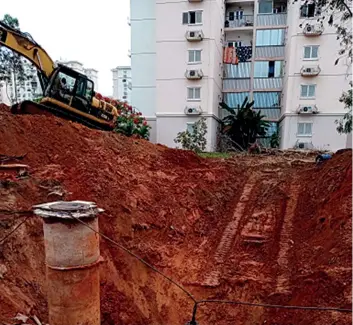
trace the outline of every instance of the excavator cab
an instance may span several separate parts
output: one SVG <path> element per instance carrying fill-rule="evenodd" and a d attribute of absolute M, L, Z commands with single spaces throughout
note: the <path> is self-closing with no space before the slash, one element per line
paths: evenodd
<path fill-rule="evenodd" d="M 47 87 L 44 92 L 44 97 L 43 101 L 45 102 L 45 98 L 50 98 L 57 101 L 57 105 L 61 106 L 61 104 L 67 105 L 82 112 L 85 112 L 91 114 L 92 109 L 91 104 L 94 92 L 94 83 L 84 75 L 64 66 L 59 66 L 54 72 Z"/>

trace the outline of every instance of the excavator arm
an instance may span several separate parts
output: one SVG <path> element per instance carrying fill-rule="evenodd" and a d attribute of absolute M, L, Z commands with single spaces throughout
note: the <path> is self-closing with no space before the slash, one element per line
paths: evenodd
<path fill-rule="evenodd" d="M 25 33 L 11 27 L 1 22 L 0 23 L 0 44 L 16 52 L 20 55 L 26 58 L 35 65 L 38 70 L 45 80 L 44 81 L 45 85 L 42 84 L 42 87 L 45 87 L 49 80 L 51 75 L 54 71 L 55 65 L 53 61 L 44 49 L 37 43 L 33 39 L 28 33 Z"/>

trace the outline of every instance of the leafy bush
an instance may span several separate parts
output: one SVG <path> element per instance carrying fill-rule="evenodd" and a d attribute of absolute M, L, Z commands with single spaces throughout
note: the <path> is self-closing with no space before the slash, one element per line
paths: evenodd
<path fill-rule="evenodd" d="M 198 121 L 194 123 L 192 132 L 189 132 L 188 130 L 178 133 L 176 138 L 174 140 L 175 143 L 181 144 L 182 148 L 185 149 L 194 151 L 198 153 L 204 151 L 206 147 L 207 140 L 206 139 L 207 129 L 206 118 L 202 117 Z"/>
<path fill-rule="evenodd" d="M 96 92 L 95 96 L 97 99 L 102 100 L 111 104 L 117 108 L 118 112 L 118 116 L 115 128 L 115 132 L 123 134 L 127 136 L 133 136 L 149 140 L 150 130 L 151 128 L 144 117 L 142 117 L 142 113 L 135 110 L 128 103 L 106 97 L 104 97 L 100 94 Z"/>

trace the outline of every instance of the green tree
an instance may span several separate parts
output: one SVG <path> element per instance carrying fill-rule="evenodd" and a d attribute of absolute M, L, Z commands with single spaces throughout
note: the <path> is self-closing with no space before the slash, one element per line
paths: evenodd
<path fill-rule="evenodd" d="M 345 107 L 348 111 L 347 111 L 342 119 L 334 121 L 338 124 L 337 126 L 337 131 L 341 134 L 347 134 L 352 132 L 352 102 L 353 90 L 352 92 L 353 84 L 351 80 L 350 85 L 351 88 L 348 91 L 343 93 L 339 100 L 340 102 L 344 103 Z"/>
<path fill-rule="evenodd" d="M 18 54 L 10 49 L 0 45 L 0 81 L 4 81 L 7 85 L 12 84 L 14 92 L 12 94 L 11 98 L 10 98 L 12 102 L 18 102 L 18 87 L 24 87 L 26 81 L 35 79 L 35 70 L 29 61 L 22 57 Z M 20 31 L 20 28 L 18 19 L 8 14 L 5 14 L 1 22 L 11 28 Z"/>
<path fill-rule="evenodd" d="M 202 116 L 198 121 L 194 123 L 192 128 L 192 132 L 188 131 L 179 132 L 174 140 L 175 143 L 181 144 L 182 148 L 185 149 L 194 151 L 198 153 L 202 152 L 206 149 L 207 139 L 206 141 L 207 128 L 206 119 Z"/>
<path fill-rule="evenodd" d="M 270 124 L 262 119 L 266 116 L 262 115 L 260 111 L 257 112 L 253 110 L 254 101 L 250 102 L 245 98 L 244 102 L 236 108 L 231 108 L 224 102 L 220 103 L 220 107 L 225 110 L 229 113 L 221 122 L 221 133 L 227 135 L 233 143 L 234 143 L 243 150 L 247 150 L 251 144 L 255 143 L 257 138 L 266 135 L 267 130 Z"/>

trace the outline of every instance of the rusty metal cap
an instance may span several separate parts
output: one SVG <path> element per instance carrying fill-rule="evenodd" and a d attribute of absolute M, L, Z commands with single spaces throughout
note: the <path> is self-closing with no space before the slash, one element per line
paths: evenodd
<path fill-rule="evenodd" d="M 34 212 L 35 214 L 44 218 L 50 218 L 71 219 L 73 216 L 77 218 L 84 218 L 95 217 L 99 213 L 103 212 L 103 209 L 98 208 L 94 202 L 80 201 L 57 201 L 33 206 Z"/>

